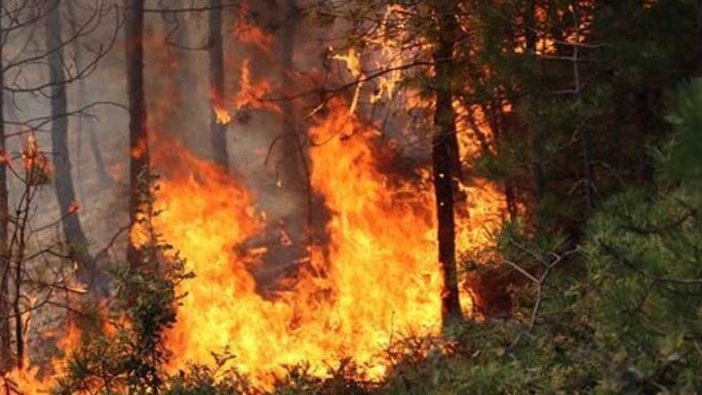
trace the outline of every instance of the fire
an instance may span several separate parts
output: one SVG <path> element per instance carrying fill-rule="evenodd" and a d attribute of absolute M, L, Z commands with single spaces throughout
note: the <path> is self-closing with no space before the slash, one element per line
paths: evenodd
<path fill-rule="evenodd" d="M 241 372 L 249 374 L 256 385 L 266 388 L 291 365 L 308 363 L 314 374 L 322 375 L 345 357 L 357 363 L 365 379 L 376 380 L 386 375 L 392 364 L 384 352 L 393 340 L 409 334 L 420 337 L 437 335 L 441 328 L 441 307 L 442 277 L 436 251 L 436 213 L 429 169 L 419 168 L 414 178 L 383 172 L 385 161 L 393 155 L 377 127 L 356 117 L 356 107 L 363 84 L 359 84 L 349 106 L 337 99 L 327 103 L 327 112 L 320 111 L 307 134 L 314 143 L 308 154 L 311 162 L 310 181 L 314 193 L 322 197 L 330 216 L 325 229 L 325 245 L 307 245 L 307 258 L 294 262 L 298 271 L 280 281 L 277 292 L 267 296 L 260 293 L 251 269 L 260 264 L 263 248 L 246 250 L 245 243 L 265 231 L 265 214 L 255 211 L 255 197 L 241 180 L 193 154 L 178 143 L 163 136 L 149 142 L 152 159 L 162 179 L 156 202 L 162 212 L 156 219 L 157 230 L 165 241 L 175 246 L 197 277 L 182 284 L 180 291 L 184 296 L 176 325 L 167 334 L 168 348 L 174 353 L 170 367 L 174 372 L 191 362 L 211 364 L 212 354 L 228 348 L 236 357 L 231 363 Z M 462 186 L 467 195 L 467 215 L 457 218 L 457 245 L 460 252 L 487 243 L 487 233 L 497 225 L 504 209 L 498 188 L 489 182 L 478 180 Z M 240 62 L 239 87 L 236 94 L 210 101 L 217 123 L 230 124 L 234 112 L 245 108 L 264 109 L 280 115 L 279 105 L 263 100 L 273 89 L 269 80 L 254 81 L 248 57 Z M 51 384 L 35 378 L 35 369 L 10 373 L 6 378 L 27 393 L 39 393 Z M 399 70 L 382 78 L 370 102 L 395 100 L 402 79 Z M 270 36 L 256 28 L 239 34 L 243 42 L 267 50 L 271 47 Z M 352 51 L 335 57 L 344 63 L 355 78 L 364 76 L 360 54 Z M 477 148 L 467 131 L 468 125 L 460 124 L 461 150 L 472 156 Z M 402 65 L 398 47 L 388 46 L 382 54 L 393 68 Z M 150 114 L 150 129 L 155 129 L 168 112 L 160 108 Z M 415 95 L 406 97 L 412 106 L 431 107 L 432 103 Z M 462 295 L 463 309 L 470 314 L 472 301 L 467 293 Z M 148 149 L 145 140 L 130 155 L 139 157 Z M 283 246 L 294 242 L 283 229 L 279 239 Z M 132 229 L 132 242 L 138 245 L 144 236 Z"/>
<path fill-rule="evenodd" d="M 266 32 L 259 26 L 244 18 L 237 18 L 231 30 L 235 32 L 235 39 L 242 44 L 256 48 L 264 53 L 270 55 L 272 46 L 273 39 L 272 35 Z M 250 13 L 248 5 L 242 3 L 242 9 Z"/>
<path fill-rule="evenodd" d="M 40 370 L 38 366 L 32 366 L 26 361 L 24 365 L 30 367 L 23 369 L 15 369 L 4 375 L 0 375 L 0 394 L 5 395 L 24 395 L 49 394 L 54 384 L 53 376 L 59 376 L 65 372 L 66 368 L 65 364 L 61 358 L 53 359 L 52 366 L 53 375 L 40 375 Z M 66 333 L 62 333 L 61 338 L 57 343 L 57 347 L 65 352 L 69 352 L 74 349 L 79 344 L 81 335 L 80 331 L 74 323 L 70 322 Z"/>
<path fill-rule="evenodd" d="M 242 61 L 240 76 L 240 88 L 233 100 L 234 106 L 238 110 L 246 108 L 263 109 L 276 113 L 281 113 L 280 107 L 277 104 L 270 101 L 265 101 L 272 90 L 271 84 L 265 79 L 254 81 L 251 76 L 250 65 L 250 60 L 247 58 Z"/>
<path fill-rule="evenodd" d="M 232 120 L 232 118 L 229 112 L 225 109 L 215 104 L 213 104 L 213 109 L 216 117 L 216 121 L 218 124 L 222 124 L 224 125 L 229 124 Z"/>
<path fill-rule="evenodd" d="M 345 356 L 364 367 L 368 379 L 380 379 L 390 365 L 383 353 L 393 338 L 409 333 L 420 336 L 435 335 L 440 329 L 440 296 L 442 281 L 436 255 L 436 230 L 432 190 L 422 183 L 415 184 L 381 172 L 383 146 L 378 139 L 379 131 L 355 118 L 340 101 L 330 103 L 328 115 L 309 130 L 310 137 L 321 143 L 311 150 L 311 183 L 314 191 L 322 196 L 332 216 L 325 229 L 330 241 L 326 246 L 310 246 L 308 259 L 294 276 L 282 280 L 280 290 L 271 298 L 257 293 L 255 280 L 250 271 L 259 259 L 255 253 L 242 251 L 241 244 L 261 231 L 266 224 L 252 208 L 253 197 L 238 182 L 214 166 L 161 139 L 156 143 L 154 160 L 165 175 L 158 197 L 164 211 L 157 221 L 158 231 L 182 253 L 197 277 L 183 284 L 181 291 L 186 293 L 176 326 L 168 335 L 169 345 L 175 357 L 171 367 L 179 368 L 189 361 L 211 363 L 211 353 L 228 348 L 236 355 L 234 365 L 261 386 L 269 386 L 274 376 L 285 374 L 285 366 L 306 362 L 320 375 Z M 458 236 L 462 248 L 468 248 L 485 229 L 477 227 Z M 478 221 L 485 221 L 485 212 L 494 214 L 495 205 L 482 209 L 474 202 Z M 470 310 L 470 300 L 464 295 L 465 309 Z"/>

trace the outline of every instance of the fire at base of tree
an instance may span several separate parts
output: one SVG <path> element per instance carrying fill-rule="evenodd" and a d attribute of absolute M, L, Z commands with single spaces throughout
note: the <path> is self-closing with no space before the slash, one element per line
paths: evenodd
<path fill-rule="evenodd" d="M 0 8 L 0 352 L 0 394 L 411 394 L 702 393 L 702 252 L 702 164 L 702 1 L 478 0 L 375 1 L 285 0 L 6 0 Z"/>

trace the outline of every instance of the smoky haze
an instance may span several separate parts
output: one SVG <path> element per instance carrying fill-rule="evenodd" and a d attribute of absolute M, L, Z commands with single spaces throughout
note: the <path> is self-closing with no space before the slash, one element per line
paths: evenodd
<path fill-rule="evenodd" d="M 292 0 L 266 1 L 249 1 L 244 8 L 224 2 L 222 10 L 222 30 L 224 61 L 224 108 L 232 117 L 226 124 L 226 144 L 229 158 L 228 171 L 252 192 L 256 211 L 269 224 L 262 234 L 238 247 L 241 253 L 265 247 L 262 263 L 253 269 L 262 292 L 272 288 L 277 278 L 294 272 L 298 264 L 305 261 L 307 244 L 323 242 L 327 214 L 322 201 L 311 193 L 307 185 L 307 166 L 304 152 L 310 143 L 304 135 L 309 123 L 306 117 L 319 101 L 313 89 L 330 83 L 329 72 L 339 74 L 341 67 L 331 70 L 326 60 L 328 34 L 303 22 L 302 5 Z M 16 74 L 7 73 L 4 107 L 8 138 L 8 150 L 18 156 L 29 134 L 36 136 L 40 147 L 54 158 L 69 158 L 80 222 L 89 244 L 89 249 L 103 269 L 113 262 L 123 262 L 126 240 L 129 151 L 122 3 L 112 1 L 76 0 L 59 3 L 64 45 L 63 66 L 76 77 L 66 84 L 68 116 L 67 153 L 53 150 L 51 138 L 51 100 L 48 88 L 23 93 L 26 88 L 45 84 L 49 77 L 47 61 L 34 62 L 25 66 Z M 208 70 L 207 1 L 146 1 L 145 59 L 144 70 L 150 144 L 158 146 L 160 138 L 172 138 L 200 157 L 212 159 L 213 150 L 209 137 L 210 124 L 213 118 Z M 14 58 L 46 53 L 43 26 L 15 36 L 5 44 L 4 58 Z M 54 222 L 61 216 L 54 186 L 52 182 L 38 192 L 36 218 L 39 227 Z M 246 73 L 254 86 L 264 81 L 270 88 L 254 92 L 240 108 L 234 99 L 246 88 L 242 80 Z M 10 181 L 10 204 L 21 191 L 20 183 Z M 168 168 L 157 168 L 156 172 L 168 178 Z M 28 11 L 39 14 L 47 7 L 38 6 Z M 90 29 L 90 34 L 79 35 L 75 30 Z M 58 231 L 43 237 L 58 238 Z"/>

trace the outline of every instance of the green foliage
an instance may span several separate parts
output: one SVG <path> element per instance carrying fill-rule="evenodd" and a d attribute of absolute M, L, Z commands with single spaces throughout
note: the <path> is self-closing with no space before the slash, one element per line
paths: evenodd
<path fill-rule="evenodd" d="M 181 371 L 176 375 L 169 378 L 167 385 L 167 390 L 163 394 L 170 395 L 223 395 L 250 394 L 256 392 L 246 376 L 231 368 L 227 368 L 228 363 L 235 358 L 227 349 L 223 354 L 212 353 L 214 363 L 212 366 L 204 365 L 191 365 L 187 371 Z"/>
<path fill-rule="evenodd" d="M 455 99 L 468 108 L 478 109 L 492 137 L 470 170 L 513 189 L 519 204 L 539 219 L 519 218 L 503 226 L 492 247 L 466 257 L 468 273 L 509 278 L 510 310 L 498 318 L 488 316 L 462 323 L 451 340 L 402 338 L 389 348 L 389 375 L 380 382 L 363 381 L 362 367 L 344 359 L 323 375 L 304 364 L 293 366 L 274 383 L 274 394 L 603 394 L 700 393 L 702 386 L 702 257 L 702 161 L 702 79 L 685 84 L 664 107 L 664 93 L 699 70 L 699 27 L 694 19 L 695 2 L 678 0 L 587 2 L 548 0 L 538 2 L 544 14 L 529 27 L 529 0 L 508 0 L 498 2 L 460 1 L 461 41 L 471 47 L 457 47 L 450 81 Z M 70 360 L 68 374 L 59 383 L 58 394 L 98 388 L 104 394 L 160 392 L 175 395 L 211 395 L 261 392 L 232 366 L 233 354 L 214 354 L 214 365 L 193 365 L 169 378 L 162 369 L 169 356 L 163 345 L 163 332 L 176 322 L 177 283 L 190 277 L 181 259 L 152 230 L 154 177 L 146 175 L 143 192 L 145 215 L 140 221 L 150 236 L 138 263 L 115 271 L 120 285 L 113 332 L 88 338 Z M 310 11 L 326 27 L 341 19 L 350 20 L 353 33 L 342 48 L 368 49 L 363 36 L 384 14 L 384 6 L 396 3 L 359 0 L 340 10 L 328 1 Z M 412 48 L 438 38 L 430 2 L 400 2 L 408 8 L 403 46 Z M 430 72 L 413 72 L 406 75 L 402 86 L 416 88 L 423 98 L 431 98 L 436 87 Z M 556 43 L 552 52 L 536 51 L 525 44 L 527 33 L 533 30 Z M 535 166 L 544 170 L 545 194 L 535 203 Z M 596 195 L 594 202 L 582 197 L 587 191 Z M 648 173 L 655 161 L 657 178 Z M 668 143 L 652 153 L 648 147 Z M 580 21 L 587 14 L 586 28 Z"/>
<path fill-rule="evenodd" d="M 678 180 L 685 180 L 693 186 L 699 186 L 699 182 L 702 181 L 702 164 L 700 160 L 702 153 L 702 107 L 702 80 L 696 79 L 684 85 L 671 101 L 672 112 L 667 118 L 674 128 L 674 137 L 667 150 L 668 157 L 660 158 L 664 165 L 663 170 L 667 177 Z"/>
<path fill-rule="evenodd" d="M 135 224 L 146 232 L 149 240 L 139 250 L 137 261 L 118 268 L 114 272 L 117 286 L 116 301 L 112 308 L 105 333 L 96 333 L 83 336 L 81 347 L 69 358 L 67 375 L 59 379 L 55 394 L 70 394 L 82 391 L 99 391 L 104 394 L 121 393 L 138 394 L 159 392 L 164 384 L 164 365 L 168 359 L 168 352 L 164 346 L 164 332 L 176 322 L 176 307 L 181 296 L 175 292 L 179 283 L 194 276 L 185 270 L 185 261 L 176 254 L 171 253 L 172 247 L 162 241 L 152 226 L 152 220 L 158 213 L 154 208 L 154 191 L 157 187 L 157 177 L 145 171 L 140 175 L 139 188 L 142 208 Z"/>
<path fill-rule="evenodd" d="M 675 97 L 670 119 L 674 126 L 673 141 L 656 154 L 661 171 L 655 189 L 630 187 L 607 200 L 589 222 L 584 241 L 568 255 L 566 237 L 543 234 L 534 235 L 524 224 L 507 223 L 495 239 L 496 251 L 483 253 L 512 262 L 503 269 L 519 274 L 517 267 L 543 282 L 537 284 L 523 275 L 513 288 L 512 318 L 465 322 L 452 343 L 433 342 L 429 339 L 399 341 L 389 376 L 381 383 L 360 387 L 370 394 L 607 394 L 699 393 L 702 386 L 702 284 L 702 225 L 699 212 L 702 207 L 697 170 L 702 153 L 696 139 L 701 128 L 696 126 L 702 107 L 702 82 L 693 81 L 682 88 Z M 357 393 L 326 385 L 326 381 L 293 371 L 280 393 Z M 692 144 L 681 147 L 678 141 L 693 140 Z M 356 379 L 340 376 L 349 386 Z M 546 277 L 545 269 L 559 261 Z"/>

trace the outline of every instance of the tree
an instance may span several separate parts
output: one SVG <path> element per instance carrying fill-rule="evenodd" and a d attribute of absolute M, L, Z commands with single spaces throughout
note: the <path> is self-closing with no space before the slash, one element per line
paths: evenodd
<path fill-rule="evenodd" d="M 222 33 L 222 0 L 210 0 L 209 6 L 208 41 L 208 51 L 210 59 L 209 68 L 210 90 L 210 94 L 212 105 L 210 120 L 210 139 L 214 162 L 224 169 L 228 169 L 229 163 L 229 159 L 227 149 L 227 122 L 219 119 L 216 113 L 216 107 L 222 108 L 225 92 L 224 55 Z"/>
<path fill-rule="evenodd" d="M 0 165 L 0 362 L 0 372 L 4 372 L 10 368 L 12 359 L 11 348 L 11 334 L 10 319 L 11 311 L 9 301 L 9 269 L 10 271 L 8 248 L 8 220 L 9 216 L 8 203 L 7 176 L 7 170 L 4 165 Z M 0 96 L 0 152 L 3 156 L 7 155 L 6 146 L 4 108 L 4 92 Z M 0 42 L 0 87 L 4 87 L 4 64 L 3 60 L 4 52 L 4 42 Z M 5 20 L 3 8 L 0 7 L 0 31 Z"/>
<path fill-rule="evenodd" d="M 283 114 L 280 138 L 280 159 L 278 164 L 281 183 L 284 188 L 295 195 L 301 195 L 300 191 L 305 189 L 306 182 L 304 176 L 303 164 L 304 158 L 301 139 L 296 129 L 296 116 L 293 100 L 284 100 L 281 104 Z M 278 7 L 280 11 L 280 17 L 278 33 L 279 41 L 281 91 L 283 95 L 290 95 L 295 88 L 294 81 L 294 64 L 293 57 L 296 44 L 296 37 L 300 15 L 296 0 L 284 0 L 283 5 Z"/>
<path fill-rule="evenodd" d="M 113 330 L 87 337 L 69 359 L 67 371 L 59 380 L 55 393 L 67 394 L 90 392 L 141 394 L 145 393 L 158 394 L 165 388 L 167 375 L 164 371 L 170 355 L 165 342 L 165 331 L 173 326 L 176 321 L 177 305 L 181 297 L 177 292 L 180 283 L 194 276 L 185 270 L 185 262 L 177 254 L 170 255 L 172 247 L 159 238 L 153 226 L 153 221 L 158 212 L 154 207 L 154 194 L 158 178 L 143 170 L 136 181 L 139 221 L 147 240 L 140 248 L 140 259 L 138 267 L 132 261 L 116 270 L 116 278 L 119 284 L 116 300 L 116 315 L 107 318 L 107 325 Z"/>
<path fill-rule="evenodd" d="M 59 1 L 54 1 L 46 15 L 45 27 L 47 59 L 49 67 L 52 128 L 51 130 L 52 146 L 56 155 L 54 159 L 55 175 L 54 182 L 62 220 L 62 226 L 65 238 L 69 245 L 73 259 L 78 263 L 80 280 L 89 286 L 91 290 L 96 291 L 98 278 L 97 269 L 94 259 L 90 256 L 88 242 L 82 229 L 81 223 L 77 213 L 78 209 L 71 172 L 71 165 L 68 144 L 68 118 L 64 116 L 68 111 L 64 69 L 63 46 L 61 20 Z"/>
<path fill-rule="evenodd" d="M 84 127 L 86 127 L 88 136 L 89 145 L 93 156 L 100 180 L 101 184 L 106 187 L 111 186 L 111 179 L 107 171 L 107 169 L 93 121 L 85 122 L 85 118 L 89 117 L 89 113 L 84 117 L 82 113 L 78 118 L 78 129 L 77 156 L 81 159 L 82 147 L 82 142 Z M 81 106 L 87 105 L 90 101 L 90 96 L 86 88 L 86 79 L 82 78 L 78 80 L 78 92 L 79 102 Z M 73 40 L 74 62 L 79 69 L 83 64 L 83 49 L 79 39 Z M 67 1 L 67 10 L 69 18 L 74 21 L 78 20 L 75 8 L 76 0 Z M 78 182 L 79 194 L 83 200 L 84 195 L 81 181 L 82 177 L 80 162 L 78 161 L 76 175 Z M 71 24 L 73 28 L 71 33 L 75 35 L 78 26 Z"/>
<path fill-rule="evenodd" d="M 437 43 L 432 56 L 435 64 L 434 91 L 435 89 L 434 131 L 432 137 L 432 170 L 438 222 L 438 258 L 443 272 L 444 288 L 442 295 L 442 313 L 445 324 L 461 318 L 461 311 L 458 290 L 458 278 L 456 266 L 454 197 L 457 193 L 455 177 L 461 172 L 457 167 L 459 154 L 456 133 L 456 117 L 453 107 L 452 74 L 454 47 L 457 35 L 458 26 L 455 18 L 456 4 L 452 2 L 437 3 L 435 11 L 438 22 Z"/>
<path fill-rule="evenodd" d="M 126 69 L 127 75 L 127 93 L 129 100 L 129 144 L 130 150 L 129 213 L 130 221 L 136 221 L 140 210 L 140 200 L 138 184 L 140 175 L 149 168 L 149 156 L 147 126 L 147 115 L 145 102 L 143 69 L 144 59 L 143 35 L 144 23 L 144 3 L 140 0 L 127 0 L 126 7 L 126 30 L 127 55 L 126 59 L 127 65 Z M 129 242 L 127 257 L 129 263 L 138 266 L 139 255 L 134 246 Z"/>
<path fill-rule="evenodd" d="M 68 37 L 62 37 L 58 1 L 52 2 L 5 2 L 0 13 L 3 35 L 0 51 L 2 94 L 0 109 L 1 132 L 0 201 L 0 348 L 1 369 L 23 366 L 26 356 L 27 317 L 32 312 L 57 301 L 51 290 L 62 287 L 66 295 L 81 293 L 80 289 L 66 285 L 72 275 L 66 273 L 65 262 L 58 257 L 68 257 L 78 262 L 81 281 L 92 282 L 87 244 L 77 219 L 67 154 L 66 125 L 68 117 L 80 114 L 94 104 L 87 104 L 84 108 L 68 109 L 65 90 L 70 83 L 87 77 L 114 43 L 114 39 L 99 48 L 88 47 L 92 58 L 84 65 L 71 64 L 63 55 L 66 47 L 75 41 L 92 33 L 99 26 L 108 31 L 105 21 L 112 7 L 101 3 L 92 8 L 86 2 L 86 18 L 71 20 L 76 30 Z M 56 170 L 56 185 L 63 217 L 53 223 L 43 224 L 38 230 L 30 220 L 36 207 L 35 198 L 38 190 L 49 181 L 48 174 L 49 161 L 39 147 L 34 134 L 50 123 L 52 124 L 54 147 L 59 153 Z M 22 120 L 15 110 L 18 97 L 40 102 L 42 97 L 50 97 L 52 106 L 50 114 Z M 47 255 L 58 259 L 57 266 L 46 261 L 44 267 L 55 274 L 38 280 L 34 272 L 37 259 L 47 259 Z M 50 229 L 64 224 L 64 237 L 69 239 L 50 243 L 42 230 Z M 26 136 L 26 141 L 21 141 L 20 160 L 8 151 L 8 137 L 21 138 Z M 17 195 L 10 210 L 9 175 L 14 179 Z M 47 63 L 50 71 L 48 80 L 37 76 L 44 72 Z M 8 124 L 17 127 L 19 132 L 6 134 Z M 42 32 L 46 33 L 42 40 L 37 40 Z M 34 246 L 39 250 L 29 252 Z"/>

